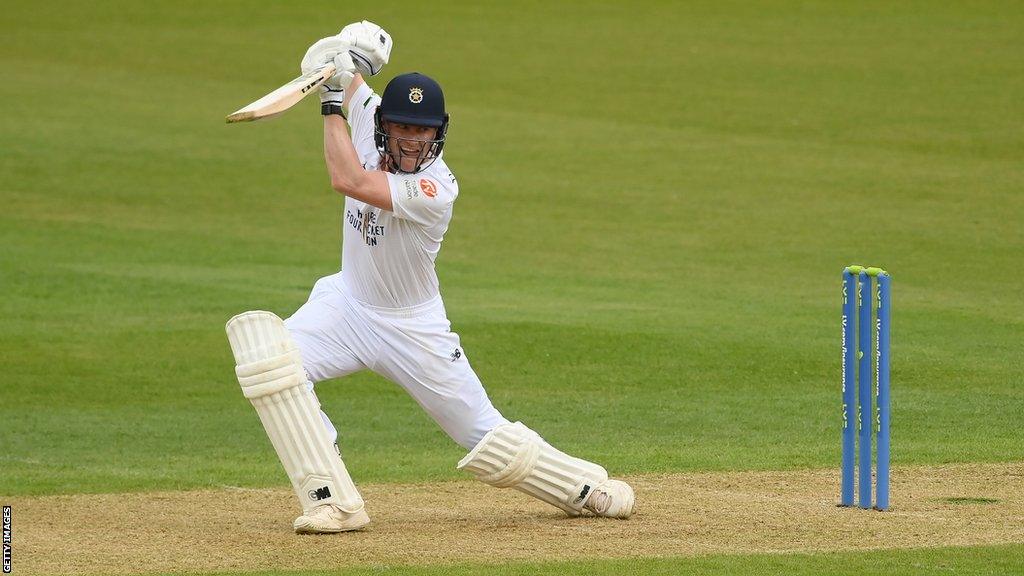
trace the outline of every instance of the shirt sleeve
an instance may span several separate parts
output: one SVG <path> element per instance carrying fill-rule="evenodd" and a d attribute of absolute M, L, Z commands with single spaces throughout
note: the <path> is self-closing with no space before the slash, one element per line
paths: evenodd
<path fill-rule="evenodd" d="M 358 150 L 362 150 L 367 141 L 372 145 L 375 129 L 374 115 L 381 100 L 365 82 L 356 91 L 352 96 L 349 103 L 348 120 L 351 130 L 353 145 Z"/>
<path fill-rule="evenodd" d="M 416 174 L 397 174 L 387 173 L 392 199 L 393 211 L 396 217 L 415 222 L 425 228 L 431 228 L 440 224 L 446 224 L 451 214 L 453 204 L 458 193 L 457 186 L 453 181 L 445 182 L 430 175 Z"/>

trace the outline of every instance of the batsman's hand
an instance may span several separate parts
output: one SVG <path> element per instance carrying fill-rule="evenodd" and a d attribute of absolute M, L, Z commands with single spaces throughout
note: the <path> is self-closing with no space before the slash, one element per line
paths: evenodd
<path fill-rule="evenodd" d="M 388 62 L 393 45 L 393 39 L 381 26 L 365 20 L 360 22 L 350 24 L 341 30 L 337 37 L 350 45 L 349 51 L 359 73 L 370 76 L 378 74 Z"/>
<path fill-rule="evenodd" d="M 322 103 L 330 103 L 342 106 L 345 99 L 345 93 L 349 88 L 358 72 L 352 56 L 349 51 L 343 51 L 336 54 L 333 60 L 333 63 L 336 69 L 335 73 L 321 85 L 320 94 Z"/>
<path fill-rule="evenodd" d="M 329 63 L 334 64 L 336 69 L 335 73 L 320 86 L 320 98 L 322 103 L 331 103 L 341 106 L 345 99 L 345 91 L 351 84 L 357 71 L 349 52 L 351 47 L 349 43 L 336 35 L 318 40 L 309 48 L 304 56 L 300 66 L 303 74 L 307 74 L 321 68 Z"/>
<path fill-rule="evenodd" d="M 343 40 L 337 35 L 320 39 L 314 43 L 306 52 L 300 64 L 302 74 L 304 75 L 314 71 L 333 61 L 337 53 L 349 50 L 350 44 Z"/>

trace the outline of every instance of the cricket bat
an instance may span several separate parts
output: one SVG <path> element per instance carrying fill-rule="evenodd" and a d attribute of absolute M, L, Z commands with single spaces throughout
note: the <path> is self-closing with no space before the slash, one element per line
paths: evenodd
<path fill-rule="evenodd" d="M 248 105 L 232 113 L 226 117 L 226 123 L 232 123 L 243 122 L 271 118 L 281 114 L 297 103 L 308 94 L 315 91 L 320 85 L 334 74 L 336 68 L 331 62 L 322 67 L 298 77 Z"/>

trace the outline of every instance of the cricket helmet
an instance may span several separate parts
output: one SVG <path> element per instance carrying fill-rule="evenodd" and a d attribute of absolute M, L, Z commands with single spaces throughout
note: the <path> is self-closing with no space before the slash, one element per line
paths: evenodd
<path fill-rule="evenodd" d="M 392 158 L 391 164 L 401 171 L 401 158 L 393 158 L 387 142 L 391 138 L 402 139 L 388 135 L 384 125 L 384 121 L 404 124 L 437 128 L 435 139 L 427 141 L 426 154 L 421 154 L 413 172 L 417 172 L 426 168 L 440 155 L 444 145 L 449 118 L 445 110 L 444 96 L 440 85 L 433 79 L 417 72 L 413 72 L 396 76 L 386 86 L 380 103 L 375 114 L 375 143 L 378 150 L 386 157 Z"/>

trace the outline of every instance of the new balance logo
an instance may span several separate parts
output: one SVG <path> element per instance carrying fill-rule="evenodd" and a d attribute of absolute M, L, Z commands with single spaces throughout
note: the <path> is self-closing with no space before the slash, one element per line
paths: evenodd
<path fill-rule="evenodd" d="M 451 361 L 454 362 L 460 358 L 461 358 L 462 354 L 460 349 L 456 348 L 452 354 L 450 354 Z"/>
<path fill-rule="evenodd" d="M 330 498 L 331 494 L 328 486 L 323 487 L 319 488 L 309 491 L 308 495 L 311 500 L 318 501 Z"/>
<path fill-rule="evenodd" d="M 589 493 L 592 488 L 588 485 L 584 485 L 584 486 L 578 497 L 574 501 L 575 504 L 578 504 L 584 501 L 586 497 Z"/>

